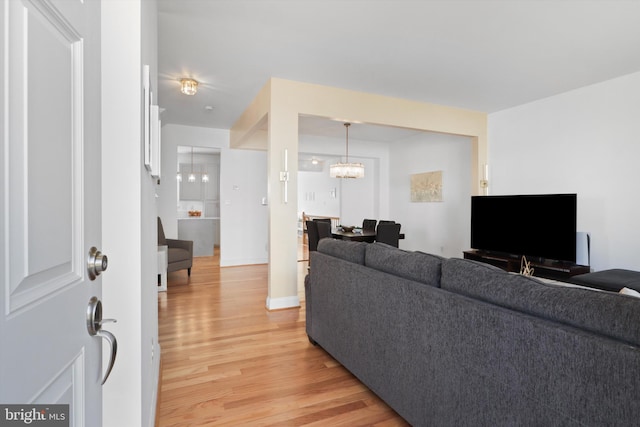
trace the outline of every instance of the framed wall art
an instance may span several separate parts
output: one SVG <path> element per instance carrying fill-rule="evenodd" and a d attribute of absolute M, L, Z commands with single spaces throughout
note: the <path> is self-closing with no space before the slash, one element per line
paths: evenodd
<path fill-rule="evenodd" d="M 151 171 L 151 115 L 152 95 L 150 81 L 150 74 L 149 65 L 143 65 L 142 75 L 143 85 L 143 140 L 144 160 L 144 164 L 147 169 Z"/>
<path fill-rule="evenodd" d="M 442 202 L 442 171 L 436 171 L 432 172 L 429 172 L 410 175 L 411 181 L 410 192 L 411 202 Z"/>

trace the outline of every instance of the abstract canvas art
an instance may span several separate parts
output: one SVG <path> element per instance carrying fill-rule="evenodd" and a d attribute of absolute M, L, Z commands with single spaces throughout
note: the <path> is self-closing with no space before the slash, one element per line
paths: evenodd
<path fill-rule="evenodd" d="M 411 202 L 442 202 L 442 171 L 433 171 L 435 172 L 430 172 L 415 174 L 411 174 L 411 185 L 410 189 L 411 195 Z"/>

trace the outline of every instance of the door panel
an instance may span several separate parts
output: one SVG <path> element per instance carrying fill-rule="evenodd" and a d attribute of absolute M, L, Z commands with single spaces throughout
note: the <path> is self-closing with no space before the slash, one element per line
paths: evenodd
<path fill-rule="evenodd" d="M 2 341 L 0 352 L 0 403 L 39 404 L 66 403 L 70 405 L 71 425 L 101 426 L 101 339 L 88 335 L 86 327 L 86 308 L 91 296 L 101 297 L 101 280 L 89 281 L 86 269 L 89 248 L 101 244 L 100 190 L 100 3 L 92 0 L 0 0 L 0 18 L 3 29 L 0 39 L 1 122 L 0 249 L 0 270 L 3 284 L 0 294 L 0 330 Z"/>
<path fill-rule="evenodd" d="M 82 68 L 82 44 L 78 36 L 50 6 L 37 8 L 31 3 L 26 3 L 21 7 L 10 2 L 9 40 L 13 55 L 9 58 L 13 73 L 9 73 L 9 99 L 13 102 L 9 112 L 9 146 L 11 158 L 9 166 L 9 229 L 11 233 L 9 261 L 11 291 L 8 296 L 10 312 L 20 309 L 82 279 L 82 221 L 73 221 L 74 213 L 82 213 L 82 195 L 74 185 L 73 177 L 81 176 L 82 135 L 74 127 L 74 123 L 82 123 L 82 99 L 74 99 L 74 92 L 82 90 L 82 75 L 71 71 Z M 12 38 L 20 44 L 15 47 Z M 14 65 L 16 59 L 23 60 Z"/>

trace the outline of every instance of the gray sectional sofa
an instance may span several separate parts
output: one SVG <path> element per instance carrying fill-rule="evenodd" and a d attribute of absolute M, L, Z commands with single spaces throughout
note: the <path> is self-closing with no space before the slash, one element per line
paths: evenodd
<path fill-rule="evenodd" d="M 310 271 L 305 280 L 306 300 L 306 329 L 310 340 L 328 352 L 411 424 L 417 426 L 640 426 L 640 298 L 581 288 L 559 286 L 503 271 L 488 265 L 462 259 L 447 259 L 419 252 L 408 252 L 377 243 L 372 244 L 323 239 L 311 257 Z"/>

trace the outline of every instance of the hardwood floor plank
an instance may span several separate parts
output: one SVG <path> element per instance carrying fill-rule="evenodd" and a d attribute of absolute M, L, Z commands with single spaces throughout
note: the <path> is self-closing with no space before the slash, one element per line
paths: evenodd
<path fill-rule="evenodd" d="M 269 312 L 264 308 L 267 291 L 267 265 L 219 268 L 219 256 L 195 258 L 191 277 L 186 276 L 186 271 L 168 273 L 168 291 L 158 295 L 159 336 L 162 352 L 162 373 L 159 412 L 159 427 L 169 427 L 222 425 L 299 426 L 355 425 L 404 426 L 408 424 L 342 366 L 323 350 L 310 344 L 306 335 L 304 303 L 300 308 Z M 304 299 L 303 279 L 306 272 L 306 263 L 298 262 L 299 296 Z"/>

